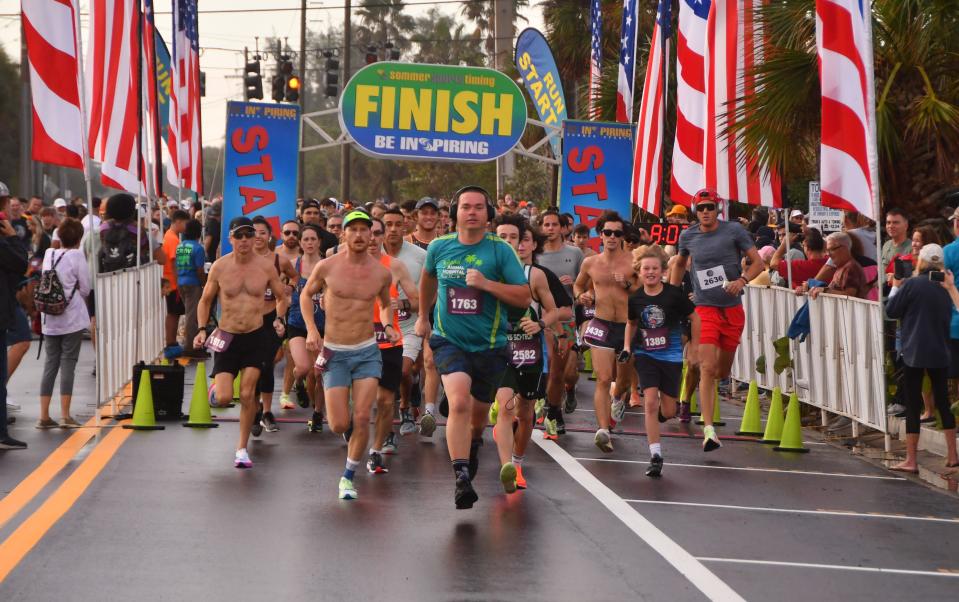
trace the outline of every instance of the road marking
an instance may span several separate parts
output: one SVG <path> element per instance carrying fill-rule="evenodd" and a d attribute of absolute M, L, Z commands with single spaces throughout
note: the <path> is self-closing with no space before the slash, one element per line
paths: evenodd
<path fill-rule="evenodd" d="M 695 558 L 589 472 L 568 453 L 554 442 L 535 437 L 531 440 L 542 449 L 575 480 L 648 545 L 674 567 L 709 599 L 726 602 L 740 601 L 745 600 Z"/>
<path fill-rule="evenodd" d="M 709 469 L 744 471 L 764 472 L 773 473 L 795 474 L 817 476 L 840 477 L 880 480 L 903 481 L 909 481 L 905 478 L 892 476 L 843 473 L 832 473 L 828 472 L 748 467 L 743 467 L 674 463 L 670 462 L 666 466 L 673 467 L 679 467 Z M 644 461 L 627 460 L 604 458 L 576 457 L 575 460 L 586 461 L 643 464 L 648 464 Z"/>
<path fill-rule="evenodd" d="M 864 513 L 852 511 L 834 510 L 812 510 L 775 508 L 701 503 L 670 501 L 626 499 L 626 502 L 639 504 L 668 505 L 722 509 L 754 511 L 793 514 L 803 514 L 865 518 L 897 519 L 946 523 L 951 524 L 959 524 L 959 518 L 951 518 L 929 517 L 894 514 L 874 513 Z"/>
<path fill-rule="evenodd" d="M 705 557 L 697 557 L 696 559 L 704 562 L 777 566 L 862 572 L 898 574 L 922 576 L 947 577 L 959 578 L 959 571 L 953 570 L 926 571 L 875 567 L 867 567 L 844 565 L 829 565 L 825 564 L 790 562 L 744 559 Z"/>
<path fill-rule="evenodd" d="M 38 509 L 19 526 L 0 546 L 0 584 L 10 573 L 35 546 L 56 522 L 65 515 L 98 475 L 133 431 L 124 429 L 116 429 L 110 431 L 77 468 Z"/>

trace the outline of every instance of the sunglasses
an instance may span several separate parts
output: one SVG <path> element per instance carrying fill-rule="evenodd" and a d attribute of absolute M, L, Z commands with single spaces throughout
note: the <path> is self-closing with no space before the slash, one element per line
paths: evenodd
<path fill-rule="evenodd" d="M 715 203 L 701 203 L 696 205 L 696 211 L 698 212 L 711 211 L 715 211 L 717 207 Z"/>
<path fill-rule="evenodd" d="M 603 235 L 609 237 L 613 236 L 616 237 L 623 237 L 625 233 L 621 230 L 603 229 L 602 232 Z"/>
<path fill-rule="evenodd" d="M 244 239 L 249 238 L 251 239 L 255 237 L 255 232 L 247 230 L 240 231 L 236 231 L 231 234 L 234 239 Z"/>
<path fill-rule="evenodd" d="M 299 231 L 284 231 L 281 233 L 285 236 L 299 236 Z"/>
<path fill-rule="evenodd" d="M 373 236 L 381 236 L 385 233 L 381 230 L 373 230 L 371 231 Z"/>

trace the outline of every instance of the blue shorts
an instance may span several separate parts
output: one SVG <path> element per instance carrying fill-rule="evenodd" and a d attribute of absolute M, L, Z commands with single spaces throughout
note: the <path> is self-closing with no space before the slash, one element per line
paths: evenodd
<path fill-rule="evenodd" d="M 24 309 L 17 304 L 14 309 L 14 319 L 13 323 L 6 333 L 6 345 L 9 346 L 24 342 L 30 342 L 32 339 L 32 332 L 29 320 Z"/>
<path fill-rule="evenodd" d="M 368 378 L 380 379 L 382 372 L 382 358 L 378 345 L 374 342 L 367 346 L 353 350 L 329 350 L 334 352 L 326 363 L 322 375 L 324 389 L 330 389 L 340 387 L 350 387 L 353 381 Z"/>
<path fill-rule="evenodd" d="M 485 403 L 492 403 L 505 374 L 509 358 L 507 346 L 475 352 L 464 351 L 443 337 L 432 335 L 428 341 L 433 354 L 434 363 L 440 376 L 458 373 L 464 373 L 471 377 L 470 394 L 478 401 Z"/>

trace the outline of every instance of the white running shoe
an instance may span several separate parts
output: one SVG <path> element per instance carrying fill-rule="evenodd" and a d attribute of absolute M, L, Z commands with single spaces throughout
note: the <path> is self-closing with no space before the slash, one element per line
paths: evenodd
<path fill-rule="evenodd" d="M 252 461 L 249 456 L 246 448 L 235 451 L 235 457 L 234 466 L 237 468 L 251 468 L 253 465 Z"/>

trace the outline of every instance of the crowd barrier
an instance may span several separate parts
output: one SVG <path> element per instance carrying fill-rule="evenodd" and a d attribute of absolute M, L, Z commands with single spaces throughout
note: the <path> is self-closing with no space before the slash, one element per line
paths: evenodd
<path fill-rule="evenodd" d="M 849 418 L 856 422 L 888 434 L 885 407 L 882 327 L 880 308 L 878 302 L 845 297 L 822 295 L 815 300 L 809 300 L 811 333 L 803 343 L 791 342 L 791 352 L 794 363 L 796 389 L 800 401 Z M 741 344 L 733 363 L 732 378 L 744 382 L 757 381 L 760 387 L 768 389 L 778 386 L 784 391 L 791 391 L 793 387 L 787 370 L 777 375 L 773 368 L 776 354 L 772 341 L 785 336 L 795 313 L 808 299 L 783 288 L 747 286 L 744 298 L 746 321 Z M 757 373 L 755 360 L 765 355 L 766 369 L 764 374 Z"/>
<path fill-rule="evenodd" d="M 98 406 L 110 400 L 132 379 L 132 367 L 140 360 L 150 362 L 162 351 L 165 308 L 161 294 L 162 265 L 151 263 L 140 267 L 97 275 L 95 292 L 97 323 Z"/>

